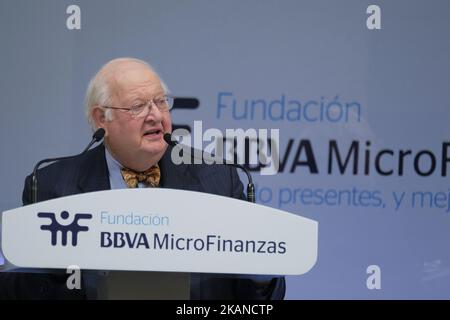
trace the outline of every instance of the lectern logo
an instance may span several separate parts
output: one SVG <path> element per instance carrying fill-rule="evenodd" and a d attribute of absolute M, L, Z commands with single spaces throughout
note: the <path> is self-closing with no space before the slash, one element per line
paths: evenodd
<path fill-rule="evenodd" d="M 71 232 L 71 240 L 72 246 L 77 246 L 78 234 L 80 232 L 84 232 L 89 230 L 88 226 L 80 226 L 78 222 L 83 219 L 91 219 L 93 215 L 85 213 L 77 213 L 74 218 L 72 222 L 66 225 L 60 224 L 56 219 L 55 213 L 47 212 L 39 212 L 38 215 L 39 218 L 47 218 L 51 220 L 51 223 L 47 225 L 41 225 L 40 230 L 47 230 L 51 232 L 51 242 L 52 246 L 56 246 L 57 242 L 57 236 L 59 232 L 61 235 L 61 242 L 62 246 L 66 246 L 67 244 L 68 233 Z M 69 217 L 69 213 L 67 211 L 62 211 L 59 216 L 66 221 Z"/>

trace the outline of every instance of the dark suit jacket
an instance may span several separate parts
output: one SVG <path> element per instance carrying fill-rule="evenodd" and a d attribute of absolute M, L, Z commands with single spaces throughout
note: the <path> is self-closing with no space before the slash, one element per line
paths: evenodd
<path fill-rule="evenodd" d="M 104 145 L 100 145 L 81 156 L 68 160 L 61 161 L 48 166 L 38 171 L 38 201 L 42 201 L 70 195 L 110 189 L 109 175 L 106 162 Z M 170 156 L 171 148 L 168 149 L 159 163 L 161 170 L 161 187 L 204 192 L 241 199 L 244 199 L 243 188 L 236 171 L 233 167 L 222 165 L 173 165 Z M 193 274 L 191 280 L 191 299 L 283 299 L 285 291 L 285 282 L 283 277 L 267 277 L 270 281 L 270 285 L 262 286 L 252 280 L 252 276 L 235 276 L 215 274 Z M 67 275 L 49 274 L 0 273 L 0 298 L 26 299 L 30 298 L 47 299 L 82 299 L 86 298 L 85 290 L 66 290 L 66 281 Z M 26 178 L 23 194 L 23 201 L 25 205 L 31 203 L 31 175 Z"/>

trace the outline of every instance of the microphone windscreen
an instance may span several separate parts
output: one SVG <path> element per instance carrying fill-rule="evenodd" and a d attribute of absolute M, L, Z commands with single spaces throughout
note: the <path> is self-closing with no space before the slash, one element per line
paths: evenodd
<path fill-rule="evenodd" d="M 98 128 L 100 129 L 97 129 L 93 135 L 93 140 L 94 138 L 96 142 L 100 141 L 102 138 L 103 140 L 103 138 L 105 134 L 105 130 L 102 128 Z"/>
<path fill-rule="evenodd" d="M 169 133 L 165 133 L 163 137 L 166 143 L 171 146 L 175 146 L 177 144 L 176 142 L 171 140 L 171 134 Z"/>

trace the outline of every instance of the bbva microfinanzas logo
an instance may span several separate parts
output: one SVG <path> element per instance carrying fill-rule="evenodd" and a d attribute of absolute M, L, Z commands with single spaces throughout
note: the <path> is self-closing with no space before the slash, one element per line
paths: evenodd
<path fill-rule="evenodd" d="M 59 232 L 61 235 L 61 246 L 67 246 L 68 237 L 69 231 L 71 235 L 71 245 L 75 247 L 78 241 L 78 233 L 87 231 L 90 229 L 86 226 L 79 225 L 79 220 L 88 219 L 86 220 L 92 219 L 92 214 L 83 213 L 79 213 L 75 214 L 72 222 L 66 225 L 60 224 L 56 219 L 55 213 L 49 212 L 40 212 L 37 214 L 39 218 L 43 218 L 50 219 L 50 224 L 41 225 L 40 229 L 50 231 L 51 235 L 51 245 L 56 247 L 57 243 L 57 236 Z M 59 214 L 62 219 L 67 220 L 70 216 L 67 211 L 63 211 Z"/>

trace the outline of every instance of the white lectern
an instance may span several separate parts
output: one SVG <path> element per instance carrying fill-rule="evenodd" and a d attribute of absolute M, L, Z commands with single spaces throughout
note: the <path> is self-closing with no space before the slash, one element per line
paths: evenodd
<path fill-rule="evenodd" d="M 99 298 L 108 299 L 140 298 L 145 299 L 187 299 L 189 295 L 189 274 L 193 272 L 265 275 L 300 275 L 310 270 L 316 262 L 318 242 L 318 223 L 310 219 L 268 207 L 231 198 L 190 191 L 156 188 L 101 191 L 70 196 L 42 202 L 3 212 L 1 219 L 2 247 L 5 263 L 0 270 L 6 272 L 21 269 L 36 272 L 46 272 L 50 269 L 66 269 L 72 265 L 89 272 L 99 272 L 97 292 Z"/>

